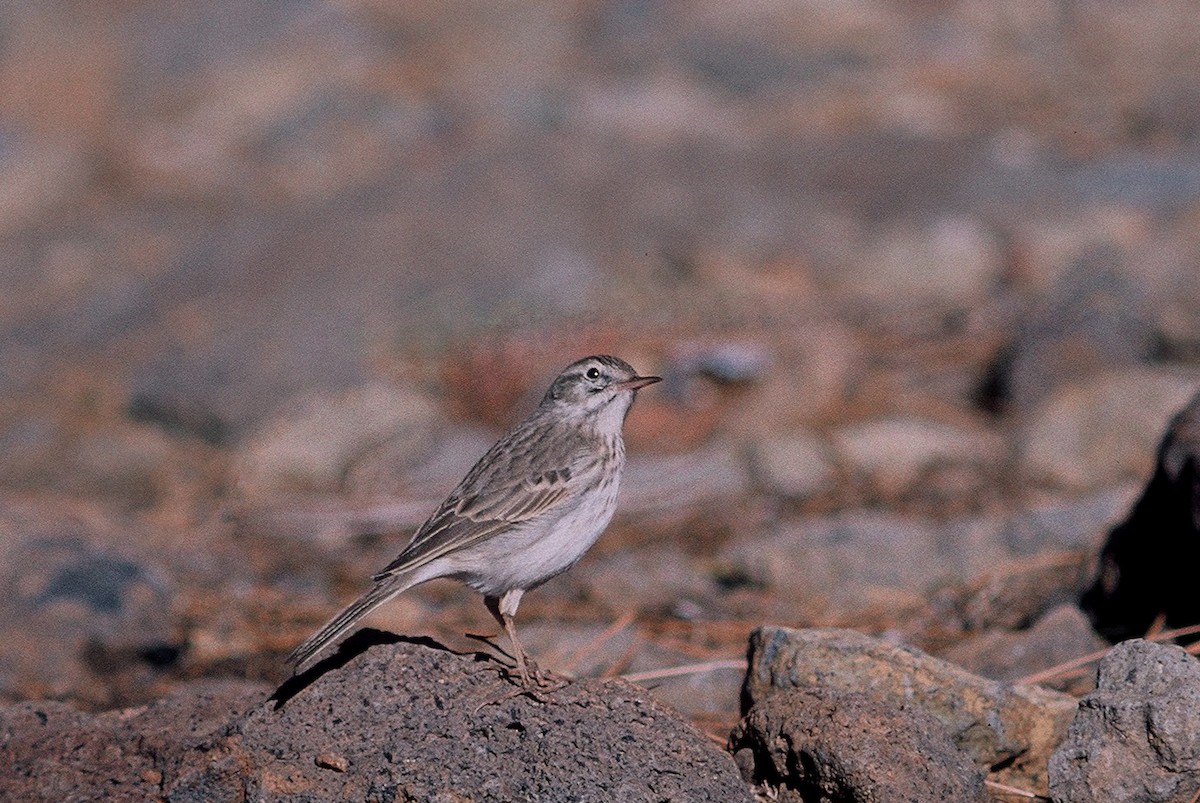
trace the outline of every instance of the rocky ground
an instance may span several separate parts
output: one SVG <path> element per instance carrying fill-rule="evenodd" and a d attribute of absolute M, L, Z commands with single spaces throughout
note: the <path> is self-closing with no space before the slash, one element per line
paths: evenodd
<path fill-rule="evenodd" d="M 1 793 L 10 799 L 547 800 L 1015 800 L 1021 792 L 1066 800 L 1192 801 L 1200 783 L 1196 663 L 1180 630 L 1200 621 L 1194 581 L 1200 516 L 1200 126 L 1200 19 L 1186 0 L 1109 4 L 942 2 L 856 4 L 227 2 L 160 5 L 51 2 L 0 5 L 0 670 Z M 453 583 L 432 583 L 396 599 L 337 657 L 292 681 L 282 658 L 381 568 L 501 430 L 529 409 L 559 367 L 591 352 L 613 352 L 666 381 L 643 392 L 626 425 L 630 459 L 617 520 L 584 561 L 522 602 L 521 634 L 542 665 L 575 683 L 542 699 L 506 697 L 494 649 L 463 634 L 495 634 L 479 598 Z"/>

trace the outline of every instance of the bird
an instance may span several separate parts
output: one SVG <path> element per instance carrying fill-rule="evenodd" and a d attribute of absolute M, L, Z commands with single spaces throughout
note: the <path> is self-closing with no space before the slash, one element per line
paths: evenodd
<path fill-rule="evenodd" d="M 639 389 L 662 380 L 657 376 L 640 376 L 628 362 L 610 355 L 595 355 L 571 363 L 553 380 L 537 408 L 489 449 L 416 532 L 401 553 L 373 577 L 371 587 L 289 654 L 288 660 L 298 673 L 368 613 L 410 588 L 436 578 L 456 578 L 483 595 L 486 607 L 507 634 L 521 687 L 528 690 L 545 684 L 545 678 L 522 646 L 515 627 L 515 616 L 523 594 L 572 567 L 603 533 L 614 513 L 625 460 L 623 425 Z"/>

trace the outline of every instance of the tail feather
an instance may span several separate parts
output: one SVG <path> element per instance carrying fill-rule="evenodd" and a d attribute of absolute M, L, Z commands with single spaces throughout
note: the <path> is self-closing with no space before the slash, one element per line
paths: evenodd
<path fill-rule="evenodd" d="M 391 577 L 386 581 L 377 583 L 370 589 L 349 605 L 319 630 L 300 645 L 289 655 L 287 661 L 295 665 L 295 670 L 300 671 L 331 643 L 355 625 L 358 621 L 376 608 L 390 600 L 411 586 L 410 582 L 397 582 L 397 577 Z"/>

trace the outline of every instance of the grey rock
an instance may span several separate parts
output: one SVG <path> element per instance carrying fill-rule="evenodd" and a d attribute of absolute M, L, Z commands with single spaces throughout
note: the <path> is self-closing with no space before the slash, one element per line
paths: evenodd
<path fill-rule="evenodd" d="M 974 216 L 944 216 L 927 225 L 902 222 L 893 225 L 873 238 L 859 260 L 847 266 L 843 280 L 847 287 L 879 300 L 902 298 L 937 301 L 953 305 L 961 305 L 984 298 L 997 284 L 1001 275 L 1003 261 L 999 239 Z"/>
<path fill-rule="evenodd" d="M 392 445 L 392 452 L 412 455 L 426 448 L 438 419 L 437 406 L 423 395 L 403 387 L 381 384 L 366 384 L 340 394 L 311 396 L 269 421 L 241 446 L 234 468 L 239 489 L 251 498 L 290 492 L 330 491 L 338 489 L 349 467 L 366 452 L 386 442 Z"/>
<path fill-rule="evenodd" d="M 763 379 L 772 367 L 772 356 L 766 347 L 753 343 L 726 342 L 714 344 L 697 344 L 682 348 L 663 369 L 664 380 L 669 390 L 674 383 L 683 381 L 690 376 L 699 375 L 705 376 L 720 384 L 739 386 L 755 384 Z"/>
<path fill-rule="evenodd" d="M 1121 483 L 1090 492 L 1029 506 L 1012 514 L 1003 521 L 997 536 L 1007 551 L 1014 556 L 1032 556 L 1050 549 L 1082 550 L 1092 552 L 1099 548 L 1109 527 L 1120 518 L 1136 495 L 1136 486 L 1131 483 Z"/>
<path fill-rule="evenodd" d="M 1038 554 L 1006 562 L 979 576 L 961 590 L 955 606 L 964 628 L 974 631 L 998 629 L 1013 630 L 1029 627 L 1053 608 L 1076 599 L 1090 578 L 1090 566 L 1086 554 L 1076 551 L 1046 551 Z"/>
<path fill-rule="evenodd" d="M 702 449 L 680 454 L 639 454 L 630 457 L 622 480 L 621 511 L 625 513 L 668 513 L 692 509 L 699 505 L 725 502 L 742 497 L 746 494 L 750 481 L 745 463 L 734 452 L 729 444 L 717 443 Z"/>
<path fill-rule="evenodd" d="M 1181 648 L 1134 639 L 1118 645 L 1100 662 L 1096 689 L 1082 699 L 1062 744 L 1050 759 L 1050 788 L 1053 799 L 1065 803 L 1161 803 L 1192 800 L 1200 786 L 1200 730 L 1196 726 L 1196 712 L 1200 710 L 1200 662 Z"/>
<path fill-rule="evenodd" d="M 78 195 L 86 185 L 95 166 L 79 143 L 48 141 L 37 143 L 35 137 L 30 137 L 28 142 L 23 142 L 19 148 L 0 148 L 0 236 L 4 236 L 36 223 L 44 216 L 51 215 Z"/>
<path fill-rule="evenodd" d="M 111 674 L 120 669 L 133 673 L 132 683 L 153 683 L 156 673 L 151 656 L 178 648 L 169 606 L 177 589 L 164 562 L 144 546 L 149 537 L 139 526 L 107 515 L 90 506 L 58 497 L 33 500 L 9 496 L 0 498 L 0 695 L 11 698 L 54 696 L 71 698 L 93 705 L 111 704 L 112 687 L 96 673 Z"/>
<path fill-rule="evenodd" d="M 746 780 L 777 791 L 779 801 L 798 803 L 811 800 L 856 801 L 863 803 L 923 803 L 937 801 L 985 802 L 984 772 L 954 741 L 942 722 L 917 707 L 880 699 L 864 693 L 818 687 L 780 691 L 755 704 L 730 736 L 730 748 Z"/>
<path fill-rule="evenodd" d="M 998 394 L 1004 408 L 1022 412 L 1031 410 L 1055 389 L 1104 370 L 1140 363 L 1149 357 L 1154 346 L 1155 328 L 1146 297 L 1119 268 L 1121 256 L 1115 245 L 1103 245 L 1088 248 L 1070 269 L 1035 303 L 1019 326 L 1018 333 L 995 367 Z"/>
<path fill-rule="evenodd" d="M 757 484 L 768 492 L 791 499 L 802 499 L 814 496 L 828 490 L 834 478 L 835 471 L 826 446 L 818 439 L 802 431 L 761 437 L 755 445 L 752 460 L 752 468 Z"/>
<path fill-rule="evenodd" d="M 1130 479 L 1138 480 L 1152 473 L 1154 446 L 1174 412 L 1180 409 L 1195 393 L 1200 380 L 1199 376 L 1142 368 L 1095 374 L 1077 383 L 1060 387 L 1032 412 L 1020 437 L 1019 458 L 1023 472 L 1030 478 L 1056 486 L 1073 489 L 1095 488 Z"/>
<path fill-rule="evenodd" d="M 941 653 L 940 657 L 985 677 L 1006 682 L 1015 682 L 1034 673 L 1104 649 L 1108 645 L 1092 628 L 1085 614 L 1075 604 L 1063 604 L 1049 611 L 1028 629 L 1021 631 L 991 630 L 973 636 Z"/>
<path fill-rule="evenodd" d="M 1073 697 L 1036 686 L 1010 685 L 976 676 L 965 670 L 911 648 L 899 646 L 852 631 L 832 629 L 795 630 L 781 627 L 760 627 L 751 634 L 750 663 L 743 699 L 751 706 L 784 688 L 821 688 L 829 691 L 870 693 L 895 705 L 922 711 L 937 719 L 948 729 L 955 744 L 967 752 L 981 768 L 1007 764 L 997 776 L 998 780 L 1038 792 L 1047 789 L 1046 768 L 1049 757 L 1065 732 L 1077 705 Z"/>
<path fill-rule="evenodd" d="M 832 612 L 853 613 L 866 607 L 874 589 L 920 593 L 939 582 L 957 578 L 956 556 L 944 541 L 941 530 L 930 521 L 882 513 L 860 511 L 828 517 L 807 517 L 787 521 L 771 533 L 740 539 L 728 547 L 723 557 L 769 588 L 780 599 L 812 610 L 818 606 Z"/>
<path fill-rule="evenodd" d="M 918 418 L 891 418 L 860 423 L 844 428 L 835 434 L 834 441 L 839 459 L 851 471 L 864 477 L 872 486 L 885 495 L 894 495 L 909 490 L 928 470 L 948 465 L 980 466 L 999 463 L 1004 456 L 1004 444 L 998 435 L 982 430 L 968 430 Z"/>
<path fill-rule="evenodd" d="M 538 699 L 516 695 L 495 664 L 367 631 L 355 637 L 332 659 L 282 686 L 269 702 L 262 686 L 189 687 L 146 708 L 88 716 L 61 706 L 26 703 L 0 711 L 0 758 L 10 770 L 0 782 L 0 794 L 7 799 L 46 800 L 83 799 L 201 801 L 248 799 L 263 801 L 344 800 L 751 801 L 730 757 L 639 687 L 619 681 L 581 680 Z"/>
<path fill-rule="evenodd" d="M 239 681 L 198 682 L 146 706 L 91 715 L 57 701 L 28 701 L 0 709 L 0 758 L 9 769 L 0 779 L 0 797 L 6 800 L 61 801 L 109 800 L 119 803 L 163 799 L 164 770 L 181 756 L 204 748 L 221 728 L 259 704 L 270 692 L 265 685 Z M 209 800 L 236 800 L 237 786 L 231 782 Z"/>

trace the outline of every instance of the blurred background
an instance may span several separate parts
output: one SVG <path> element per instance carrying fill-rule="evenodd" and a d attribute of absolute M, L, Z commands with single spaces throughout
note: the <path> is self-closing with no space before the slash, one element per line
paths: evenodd
<path fill-rule="evenodd" d="M 939 650 L 960 649 L 972 627 L 946 613 L 946 595 L 1005 567 L 1039 561 L 1037 602 L 1013 621 L 1026 628 L 1055 612 L 1055 644 L 1086 650 L 1097 638 L 1078 611 L 1054 612 L 1088 583 L 1091 560 L 1150 472 L 1165 422 L 1200 385 L 1200 18 L 1189 0 L 922 0 L 433 2 L 216 0 L 205 2 L 0 2 L 0 690 L 7 699 L 54 695 L 101 707 L 145 699 L 193 676 L 283 677 L 282 655 L 364 585 L 506 425 L 526 413 L 557 369 L 590 352 L 613 352 L 668 381 L 643 393 L 627 427 L 632 460 L 618 520 L 590 556 L 522 604 L 527 645 L 553 669 L 608 675 L 739 658 L 754 624 L 846 624 Z M 471 649 L 463 630 L 490 631 L 490 618 L 470 591 L 435 584 L 405 596 L 376 619 L 381 626 Z M 714 729 L 735 720 L 740 669 L 728 667 L 660 683 L 661 695 Z"/>

